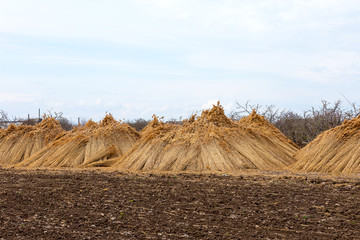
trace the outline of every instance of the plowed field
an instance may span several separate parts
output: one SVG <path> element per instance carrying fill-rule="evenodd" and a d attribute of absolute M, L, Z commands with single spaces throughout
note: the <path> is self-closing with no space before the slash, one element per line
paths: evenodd
<path fill-rule="evenodd" d="M 0 239 L 242 239 L 257 239 L 261 238 L 278 239 L 360 239 L 360 178 L 330 178 L 316 175 L 256 174 L 244 174 L 240 176 L 231 176 L 219 174 L 200 175 L 196 174 L 178 174 L 166 175 L 144 174 L 127 174 L 116 172 L 92 171 L 56 171 L 44 170 L 32 171 L 5 169 L 0 169 Z"/>

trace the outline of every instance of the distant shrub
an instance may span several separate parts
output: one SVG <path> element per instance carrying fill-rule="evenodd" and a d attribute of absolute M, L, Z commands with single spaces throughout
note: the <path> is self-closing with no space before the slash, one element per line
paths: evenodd
<path fill-rule="evenodd" d="M 150 120 L 146 120 L 142 118 L 139 118 L 134 120 L 128 121 L 125 122 L 127 123 L 136 130 L 139 131 L 141 131 L 143 129 L 149 124 Z"/>

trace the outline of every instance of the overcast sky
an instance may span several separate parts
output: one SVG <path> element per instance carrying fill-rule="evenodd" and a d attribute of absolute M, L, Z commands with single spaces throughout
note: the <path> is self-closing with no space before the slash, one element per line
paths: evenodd
<path fill-rule="evenodd" d="M 168 0 L 53 0 L 0 0 L 0 107 L 12 116 L 36 116 L 38 107 L 42 110 L 61 111 L 74 121 L 79 117 L 99 120 L 109 111 L 118 119 L 150 118 L 154 114 L 170 118 L 187 117 L 194 111 L 209 107 L 219 99 L 228 113 L 234 108 L 236 101 L 243 102 L 250 100 L 255 103 L 270 104 L 299 111 L 319 104 L 321 99 L 332 101 L 345 97 L 351 101 L 360 103 L 360 1 L 356 0 Z"/>

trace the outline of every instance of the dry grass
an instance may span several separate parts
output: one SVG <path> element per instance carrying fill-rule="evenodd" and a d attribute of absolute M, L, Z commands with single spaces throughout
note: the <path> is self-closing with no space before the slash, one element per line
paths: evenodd
<path fill-rule="evenodd" d="M 342 173 L 348 174 L 353 173 L 360 173 L 360 116 L 349 121 L 345 120 L 343 124 L 320 134 L 317 138 L 296 153 L 295 157 L 298 161 L 290 167 L 294 170 L 308 172 Z"/>
<path fill-rule="evenodd" d="M 59 134 L 63 133 L 64 131 L 61 126 L 60 123 L 53 118 L 45 117 L 43 121 L 38 124 L 34 126 L 20 125 L 19 126 L 11 125 L 5 130 L 0 133 L 0 164 L 3 166 L 9 166 L 20 163 L 23 160 L 32 156 L 41 149 L 49 143 L 55 140 Z"/>
<path fill-rule="evenodd" d="M 273 125 L 267 121 L 265 119 L 263 116 L 257 114 L 255 110 L 253 110 L 253 111 L 249 116 L 242 118 L 239 122 L 239 124 L 247 128 L 251 128 L 253 132 L 254 131 L 264 135 L 268 135 L 270 137 L 276 137 L 279 141 L 279 143 L 284 143 L 286 142 L 296 148 L 299 148 L 296 144 L 289 139 L 277 128 Z"/>
<path fill-rule="evenodd" d="M 131 148 L 136 141 L 140 138 L 140 134 L 133 129 L 128 124 L 117 122 L 109 113 L 100 123 L 96 123 L 90 120 L 85 126 L 80 126 L 65 134 L 56 141 L 44 148 L 35 155 L 30 158 L 26 159 L 16 166 L 23 167 L 29 167 L 33 168 L 44 167 L 48 168 L 69 167 L 81 167 L 102 166 L 101 162 L 102 162 L 115 157 L 121 156 Z"/>
<path fill-rule="evenodd" d="M 116 169 L 132 171 L 188 171 L 193 172 L 216 171 L 231 171 L 245 169 L 261 169 L 268 170 L 281 169 L 294 162 L 292 156 L 298 148 L 277 130 L 262 118 L 254 114 L 241 122 L 234 122 L 225 116 L 223 108 L 219 104 L 210 110 L 204 110 L 199 118 L 193 116 L 181 126 L 175 126 L 162 123 L 156 117 L 148 128 L 144 130 L 141 140 L 126 154 L 122 157 L 117 159 L 117 163 L 112 166 Z"/>

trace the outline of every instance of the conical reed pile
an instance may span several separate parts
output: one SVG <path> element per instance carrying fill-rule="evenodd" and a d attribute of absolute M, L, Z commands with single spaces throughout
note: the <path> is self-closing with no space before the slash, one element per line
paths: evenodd
<path fill-rule="evenodd" d="M 59 122 L 54 119 L 55 118 L 45 117 L 40 123 L 34 126 L 20 125 L 19 126 L 11 125 L 0 135 L 0 164 L 4 166 L 8 166 L 20 163 L 23 160 L 32 156 L 41 149 L 49 143 L 55 140 L 58 135 L 64 132 L 64 131 Z"/>
<path fill-rule="evenodd" d="M 294 162 L 292 156 L 297 149 L 295 146 L 271 133 L 271 132 L 264 134 L 256 130 L 249 126 L 246 127 L 239 123 L 234 122 L 225 116 L 223 108 L 219 104 L 210 110 L 204 110 L 199 118 L 193 116 L 181 126 L 174 126 L 162 124 L 145 133 L 139 142 L 134 146 L 132 150 L 119 159 L 113 167 L 120 170 L 141 171 L 189 171 L 193 172 L 214 171 L 233 171 L 243 169 L 280 169 Z"/>
<path fill-rule="evenodd" d="M 280 130 L 270 123 L 262 116 L 257 114 L 255 110 L 253 110 L 251 114 L 249 116 L 242 118 L 239 122 L 240 125 L 249 128 L 253 131 L 263 135 L 266 135 L 270 137 L 274 137 L 278 139 L 278 142 L 279 146 L 283 147 L 286 152 L 290 153 L 299 148 L 298 146 L 283 134 Z"/>
<path fill-rule="evenodd" d="M 321 133 L 318 137 L 295 154 L 297 162 L 290 167 L 294 170 L 309 172 L 341 173 L 347 174 L 360 173 L 360 116 L 349 121 L 345 120 L 343 124 L 339 126 Z"/>
<path fill-rule="evenodd" d="M 44 148 L 32 157 L 27 159 L 18 165 L 21 167 L 44 167 L 48 168 L 65 167 L 80 167 L 101 166 L 105 166 L 110 163 L 106 160 L 122 155 L 129 150 L 132 146 L 140 137 L 139 133 L 137 132 L 128 125 L 117 121 L 109 114 L 98 124 L 90 120 L 85 126 L 80 126 L 65 134 L 56 141 Z"/>

